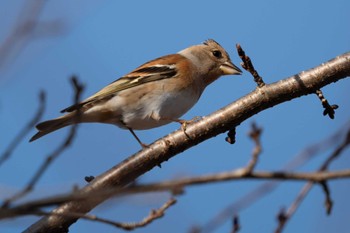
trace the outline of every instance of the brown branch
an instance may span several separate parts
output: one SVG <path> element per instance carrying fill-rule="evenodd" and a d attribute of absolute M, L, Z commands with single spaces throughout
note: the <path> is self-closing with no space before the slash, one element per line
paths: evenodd
<path fill-rule="evenodd" d="M 107 220 L 93 216 L 90 220 L 98 221 L 104 223 L 112 225 L 116 227 L 121 228 L 125 230 L 133 230 L 137 228 L 143 227 L 149 224 L 155 220 L 160 218 L 163 217 L 165 212 L 168 208 L 176 203 L 176 199 L 172 198 L 169 200 L 158 209 L 154 210 L 151 211 L 148 216 L 147 216 L 142 220 L 140 222 L 124 223 L 112 221 Z"/>
<path fill-rule="evenodd" d="M 337 147 L 334 151 L 323 164 L 320 168 L 320 169 L 318 170 L 323 171 L 327 170 L 330 164 L 341 155 L 341 154 L 350 144 L 350 129 L 349 129 L 342 144 Z"/>
<path fill-rule="evenodd" d="M 330 197 L 330 192 L 325 180 L 323 181 L 310 181 L 306 184 L 304 186 L 298 195 L 296 199 L 291 205 L 286 212 L 284 221 L 279 221 L 279 223 L 275 231 L 275 233 L 281 233 L 289 219 L 292 217 L 296 210 L 300 205 L 302 201 L 307 195 L 315 183 L 319 183 L 322 187 L 326 197 L 325 204 L 327 214 L 330 214 L 332 208 L 333 202 Z M 326 171 L 328 167 L 335 159 L 339 157 L 344 150 L 350 145 L 350 131 L 349 129 L 344 140 L 343 141 L 333 152 L 320 167 L 319 171 L 317 172 L 322 172 Z"/>
<path fill-rule="evenodd" d="M 167 202 L 163 204 L 160 208 L 151 210 L 151 212 L 143 219 L 139 222 L 131 222 L 127 223 L 123 222 L 119 222 L 99 217 L 95 215 L 81 213 L 69 212 L 65 213 L 49 212 L 43 211 L 36 208 L 28 209 L 26 214 L 41 216 L 50 216 L 69 217 L 73 217 L 102 223 L 126 230 L 132 230 L 146 226 L 153 222 L 155 220 L 160 218 L 164 216 L 165 212 L 168 208 L 176 203 L 176 199 L 170 198 Z M 19 216 L 13 212 L 13 216 Z M 19 211 L 21 210 L 16 210 Z"/>
<path fill-rule="evenodd" d="M 4 152 L 0 157 L 0 166 L 8 159 L 9 159 L 11 155 L 16 148 L 25 137 L 39 121 L 42 117 L 45 110 L 46 99 L 46 95 L 44 91 L 39 92 L 39 106 L 34 116 L 33 117 L 27 124 L 16 136 L 11 142 L 7 148 Z"/>
<path fill-rule="evenodd" d="M 77 124 L 76 124 L 72 126 L 68 135 L 61 145 L 58 146 L 51 154 L 47 156 L 46 160 L 43 162 L 34 175 L 30 180 L 23 190 L 20 191 L 4 201 L 2 207 L 7 207 L 11 204 L 10 203 L 23 197 L 33 190 L 35 186 L 44 173 L 57 157 L 65 150 L 70 146 L 75 136 L 77 128 Z M 74 97 L 74 103 L 78 103 L 82 92 L 83 90 L 83 85 L 78 82 L 77 78 L 73 76 L 71 79 L 72 85 L 74 89 L 75 94 Z"/>
<path fill-rule="evenodd" d="M 265 84 L 262 78 L 255 69 L 249 56 L 246 55 L 245 52 L 240 45 L 241 44 L 236 44 L 236 46 L 238 54 L 242 60 L 241 66 L 250 73 L 254 78 L 254 80 L 259 88 L 264 86 Z"/>
<path fill-rule="evenodd" d="M 141 151 L 131 156 L 118 165 L 98 176 L 86 186 L 79 191 L 81 193 L 91 193 L 114 187 L 123 187 L 132 182 L 138 177 L 165 161 L 189 148 L 217 135 L 228 131 L 252 116 L 266 109 L 301 96 L 313 93 L 324 86 L 342 79 L 350 75 L 350 53 L 346 53 L 317 67 L 272 84 L 265 85 L 231 104 L 203 118 L 199 121 L 187 126 L 186 130 L 186 134 L 180 129 L 160 139 Z M 77 221 L 77 218 L 64 218 L 53 216 L 49 217 L 44 217 L 26 230 L 25 232 L 66 232 L 70 225 Z M 79 212 L 84 213 L 89 211 L 99 204 L 107 199 L 107 197 L 96 197 L 95 199 L 87 201 L 74 201 L 65 203 L 54 210 L 56 212 Z"/>
<path fill-rule="evenodd" d="M 64 26 L 62 22 L 56 20 L 49 22 L 40 22 L 39 18 L 47 2 L 46 0 L 30 0 L 25 2 L 25 3 L 18 15 L 19 15 L 11 33 L 5 38 L 4 42 L 0 46 L 0 69 L 4 68 L 6 64 L 8 64 L 13 60 L 17 58 L 24 49 L 31 41 L 33 39 L 38 38 L 42 38 L 48 36 L 56 36 L 61 34 L 64 30 Z"/>
<path fill-rule="evenodd" d="M 280 182 L 274 181 L 269 181 L 260 185 L 254 189 L 250 192 L 244 195 L 236 201 L 230 204 L 216 215 L 202 227 L 202 232 L 213 232 L 217 227 L 222 225 L 224 221 L 228 219 L 234 214 L 238 213 L 243 210 L 251 206 L 256 202 L 272 192 L 273 190 L 277 188 Z M 350 128 L 350 122 L 348 122 L 340 127 L 336 132 L 329 136 L 325 139 L 313 144 L 308 146 L 295 156 L 292 156 L 293 159 L 285 165 L 283 166 L 282 171 L 290 171 L 295 169 L 303 165 L 310 160 L 315 157 L 320 153 L 326 150 L 343 139 L 345 134 Z"/>
<path fill-rule="evenodd" d="M 302 189 L 299 194 L 295 200 L 288 209 L 287 211 L 281 211 L 278 215 L 278 223 L 279 223 L 275 231 L 273 232 L 277 233 L 281 233 L 289 219 L 294 214 L 297 209 L 301 204 L 304 199 L 304 198 L 309 192 L 310 191 L 313 184 L 312 182 L 308 182 Z"/>
<path fill-rule="evenodd" d="M 273 180 L 285 180 L 304 181 L 321 182 L 336 179 L 344 179 L 350 177 L 350 170 L 344 170 L 329 172 L 322 171 L 318 172 L 285 172 L 255 171 L 251 173 L 246 174 L 245 168 L 232 171 L 217 173 L 216 174 L 197 176 L 199 177 L 184 178 L 180 180 L 174 180 L 161 182 L 152 184 L 139 185 L 124 189 L 120 193 L 142 193 L 146 192 L 163 191 L 172 190 L 181 187 L 203 184 L 212 183 L 245 179 L 264 180 L 268 179 Z"/>
<path fill-rule="evenodd" d="M 254 141 L 255 145 L 255 147 L 254 147 L 251 160 L 250 160 L 245 169 L 245 171 L 247 174 L 252 173 L 252 172 L 256 165 L 260 154 L 262 152 L 262 148 L 260 140 L 262 129 L 257 127 L 255 123 L 254 124 L 253 122 L 251 131 L 249 134 L 250 138 Z"/>
<path fill-rule="evenodd" d="M 96 199 L 96 196 L 102 197 L 117 196 L 139 193 L 153 192 L 168 191 L 173 193 L 173 190 L 189 186 L 213 183 L 246 179 L 257 180 L 263 180 L 270 179 L 268 180 L 310 181 L 320 183 L 336 179 L 344 179 L 350 177 L 350 170 L 345 170 L 330 172 L 321 171 L 319 172 L 302 172 L 295 173 L 289 172 L 278 172 L 256 171 L 249 174 L 245 173 L 245 168 L 229 172 L 225 172 L 209 175 L 205 175 L 196 177 L 186 178 L 179 180 L 173 180 L 150 184 L 137 185 L 123 189 L 113 189 L 87 194 L 75 193 L 68 195 L 56 196 L 49 198 L 32 201 L 11 207 L 4 207 L 0 208 L 0 219 L 8 218 L 16 216 L 31 214 L 33 210 L 54 205 L 57 205 L 69 201 L 87 201 Z"/>
<path fill-rule="evenodd" d="M 139 222 L 129 222 L 131 223 L 118 222 L 111 220 L 99 217 L 95 215 L 84 214 L 78 213 L 49 213 L 41 211 L 37 211 L 36 214 L 37 215 L 51 216 L 54 215 L 62 217 L 75 217 L 83 219 L 106 224 L 119 228 L 126 230 L 132 230 L 146 226 L 153 222 L 155 220 L 160 218 L 164 216 L 165 212 L 168 208 L 176 203 L 176 199 L 172 198 L 171 198 L 159 208 L 151 211 L 148 216 L 147 216 Z"/>

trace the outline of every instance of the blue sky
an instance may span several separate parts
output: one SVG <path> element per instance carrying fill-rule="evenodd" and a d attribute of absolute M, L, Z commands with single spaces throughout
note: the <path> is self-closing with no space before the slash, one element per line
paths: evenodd
<path fill-rule="evenodd" d="M 275 0 L 261 1 L 180 1 L 166 3 L 162 1 L 122 1 L 63 0 L 47 2 L 40 16 L 42 22 L 58 22 L 61 29 L 58 35 L 42 37 L 33 36 L 0 70 L 0 140 L 3 149 L 35 112 L 38 104 L 37 95 L 40 89 L 47 91 L 47 107 L 44 120 L 59 116 L 59 111 L 72 102 L 72 90 L 68 80 L 71 75 L 77 75 L 86 86 L 83 97 L 87 97 L 144 62 L 159 56 L 176 52 L 191 45 L 198 44 L 209 38 L 215 39 L 229 52 L 234 63 L 239 64 L 239 59 L 235 50 L 235 44 L 240 43 L 252 59 L 257 69 L 267 83 L 274 82 L 317 65 L 350 50 L 350 32 L 348 28 L 350 2 L 346 1 L 302 1 L 284 2 Z M 344 80 L 322 89 L 330 102 L 338 104 L 335 120 L 322 116 L 321 104 L 315 95 L 302 97 L 267 110 L 242 123 L 237 130 L 237 141 L 235 145 L 229 145 L 224 141 L 225 135 L 220 135 L 184 152 L 141 177 L 139 181 L 150 182 L 230 170 L 245 165 L 249 159 L 253 144 L 247 136 L 251 122 L 255 122 L 264 129 L 262 140 L 264 150 L 257 168 L 264 170 L 278 170 L 304 148 L 325 138 L 343 126 L 349 119 L 349 80 Z M 139 150 L 139 146 L 130 133 L 109 125 L 89 124 L 80 126 L 74 145 L 62 154 L 41 179 L 31 198 L 69 191 L 75 185 L 84 186 L 83 176 L 97 175 Z M 250 181 L 239 181 L 188 188 L 185 194 L 178 197 L 178 203 L 168 210 L 165 217 L 136 232 L 187 232 L 191 226 L 205 224 L 226 206 L 245 195 L 262 182 Z M 324 196 L 319 187 L 314 188 L 288 225 L 285 232 L 329 232 L 337 227 L 337 232 L 345 232 L 350 226 L 345 217 L 349 215 L 350 203 L 346 198 L 349 192 L 349 181 L 334 181 L 330 185 L 335 204 L 332 215 L 328 218 L 323 207 Z M 63 140 L 68 131 L 64 129 L 32 143 L 22 142 L 9 161 L 0 168 L 1 199 L 22 188 L 49 152 Z M 276 191 L 240 213 L 242 232 L 272 232 L 276 225 L 275 216 L 281 207 L 288 206 L 298 193 L 303 184 L 299 182 L 283 183 Z M 255 89 L 251 76 L 246 71 L 242 76 L 226 76 L 209 86 L 196 106 L 182 118 L 188 119 L 208 114 L 224 106 Z M 151 209 L 162 205 L 168 199 L 168 194 L 139 195 L 129 198 L 115 199 L 97 208 L 91 213 L 119 221 L 136 221 L 143 218 Z M 5 40 L 13 28 L 26 1 L 0 1 L 0 9 L 4 9 L 0 17 L 0 45 Z M 71 232 L 123 232 L 106 225 L 84 221 L 80 221 L 71 228 Z M 149 143 L 177 129 L 179 124 L 171 124 L 160 128 L 137 132 L 144 142 Z M 0 228 L 7 232 L 17 232 L 24 229 L 36 220 L 35 216 L 0 222 Z M 331 150 L 327 150 L 300 170 L 312 171 L 318 167 Z M 331 169 L 346 168 L 349 163 L 348 152 L 332 165 Z M 215 232 L 228 232 L 231 224 L 227 221 Z"/>

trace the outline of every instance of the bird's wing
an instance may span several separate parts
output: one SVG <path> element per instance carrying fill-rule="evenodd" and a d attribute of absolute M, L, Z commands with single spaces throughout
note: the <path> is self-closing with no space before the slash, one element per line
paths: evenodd
<path fill-rule="evenodd" d="M 75 110 L 79 109 L 88 104 L 92 104 L 96 102 L 100 102 L 109 99 L 114 96 L 119 92 L 133 87 L 141 85 L 146 83 L 174 77 L 177 75 L 177 70 L 175 64 L 171 61 L 174 61 L 174 56 L 182 56 L 177 54 L 162 57 L 144 64 L 130 73 L 116 80 L 93 95 L 80 103 L 71 106 L 62 110 L 61 113 L 67 112 L 71 112 Z"/>

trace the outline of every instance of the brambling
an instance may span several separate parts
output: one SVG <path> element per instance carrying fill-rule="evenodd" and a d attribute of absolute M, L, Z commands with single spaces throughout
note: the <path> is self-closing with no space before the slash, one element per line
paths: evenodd
<path fill-rule="evenodd" d="M 29 141 L 33 141 L 47 134 L 72 124 L 92 122 L 105 123 L 116 125 L 121 128 L 129 130 L 140 144 L 144 147 L 145 146 L 136 135 L 133 130 L 143 130 L 158 127 L 173 122 L 186 122 L 178 119 L 189 110 L 196 103 L 206 87 L 223 75 L 234 75 L 241 74 L 241 70 L 231 62 L 229 55 L 222 46 L 211 38 L 202 44 L 189 47 L 175 54 L 167 55 L 148 62 L 135 69 L 130 73 L 118 79 L 105 87 L 95 94 L 81 102 L 64 109 L 61 112 L 66 114 L 58 118 L 40 123 L 35 127 L 39 130 Z"/>

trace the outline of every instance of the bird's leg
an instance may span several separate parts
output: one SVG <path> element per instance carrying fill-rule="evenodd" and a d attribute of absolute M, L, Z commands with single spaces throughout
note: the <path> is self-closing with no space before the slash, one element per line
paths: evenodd
<path fill-rule="evenodd" d="M 138 142 L 142 147 L 144 150 L 144 148 L 148 148 L 149 146 L 148 145 L 141 142 L 141 141 L 135 133 L 131 128 L 127 127 L 127 128 Z"/>
<path fill-rule="evenodd" d="M 192 122 L 191 120 L 187 121 L 189 120 L 179 119 L 171 119 L 171 121 L 176 122 L 180 124 L 181 124 L 181 128 L 186 134 L 186 129 L 187 125 L 191 123 Z"/>
<path fill-rule="evenodd" d="M 190 137 L 187 133 L 186 131 L 187 125 L 188 125 L 197 121 L 202 118 L 200 117 L 194 117 L 193 119 L 189 120 L 180 119 L 168 118 L 166 119 L 162 118 L 162 120 L 166 120 L 176 122 L 181 124 L 181 128 L 185 135 L 190 139 Z"/>
<path fill-rule="evenodd" d="M 185 131 L 187 126 L 188 125 L 193 123 L 196 122 L 202 118 L 197 116 L 190 120 L 176 119 L 171 119 L 171 121 L 176 122 L 181 124 L 181 127 L 183 131 Z"/>
<path fill-rule="evenodd" d="M 189 120 L 187 120 L 175 118 L 159 117 L 159 116 L 153 113 L 151 114 L 151 118 L 158 121 L 160 120 L 176 122 L 181 124 L 181 128 L 187 137 L 189 138 L 189 135 L 187 135 L 186 130 L 187 125 L 195 122 L 201 119 L 201 117 L 194 117 L 193 119 Z"/>
<path fill-rule="evenodd" d="M 138 142 L 144 150 L 144 148 L 148 148 L 149 147 L 148 145 L 141 142 L 141 141 L 132 129 L 133 128 L 128 127 L 121 119 L 120 122 L 120 123 L 124 125 L 130 132 Z"/>

